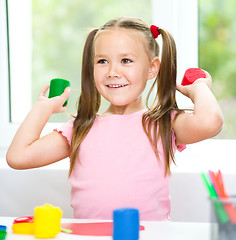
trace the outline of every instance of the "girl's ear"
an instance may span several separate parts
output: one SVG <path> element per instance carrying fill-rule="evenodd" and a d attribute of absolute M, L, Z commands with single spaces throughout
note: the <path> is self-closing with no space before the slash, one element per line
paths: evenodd
<path fill-rule="evenodd" d="M 155 78 L 157 75 L 159 71 L 160 67 L 160 61 L 158 57 L 156 57 L 152 59 L 151 64 L 149 69 L 149 73 L 148 78 L 149 80 Z"/>

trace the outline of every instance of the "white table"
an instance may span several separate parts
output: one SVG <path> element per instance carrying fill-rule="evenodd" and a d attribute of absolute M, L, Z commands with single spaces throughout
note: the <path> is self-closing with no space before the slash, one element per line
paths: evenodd
<path fill-rule="evenodd" d="M 176 222 L 164 222 L 144 221 L 140 222 L 145 228 L 145 230 L 140 232 L 140 240 L 158 240 L 156 239 L 165 240 L 210 240 L 210 223 L 198 223 Z M 6 225 L 8 229 L 7 232 L 6 240 L 31 240 L 36 239 L 33 235 L 25 235 L 13 234 L 11 229 L 14 218 L 10 217 L 0 217 L 0 225 Z M 81 236 L 63 233 L 59 233 L 54 239 L 59 240 L 68 240 L 72 239 L 83 240 L 97 240 L 95 239 L 102 240 L 111 240 L 113 237 L 103 237 Z M 96 222 L 98 221 L 90 220 L 66 219 L 62 219 L 61 223 L 72 222 Z"/>

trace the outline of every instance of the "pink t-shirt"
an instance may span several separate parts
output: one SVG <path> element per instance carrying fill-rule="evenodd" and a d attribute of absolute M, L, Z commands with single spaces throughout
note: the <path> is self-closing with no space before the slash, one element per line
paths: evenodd
<path fill-rule="evenodd" d="M 168 220 L 170 211 L 169 184 L 169 177 L 164 175 L 165 167 L 161 141 L 158 142 L 158 146 L 160 161 L 158 161 L 150 143 L 142 127 L 142 115 L 146 110 L 127 115 L 110 115 L 102 117 L 97 116 L 93 125 L 89 132 L 81 144 L 79 151 L 79 159 L 76 163 L 70 178 L 71 182 L 71 205 L 74 210 L 74 217 L 82 219 L 112 219 L 113 210 L 122 207 L 131 207 L 139 209 L 140 217 L 141 220 Z M 73 128 L 73 119 L 56 130 L 66 136 L 70 145 Z M 182 145 L 177 147 L 180 151 L 186 147 Z M 175 139 L 173 131 L 173 144 Z M 174 144 L 174 151 L 176 147 Z"/>

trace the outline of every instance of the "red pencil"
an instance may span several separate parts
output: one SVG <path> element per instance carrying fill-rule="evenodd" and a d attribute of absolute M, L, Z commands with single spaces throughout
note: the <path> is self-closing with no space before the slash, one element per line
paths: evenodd
<path fill-rule="evenodd" d="M 223 201 L 223 205 L 229 217 L 232 224 L 236 224 L 236 210 L 233 203 L 231 202 L 230 201 L 230 197 L 226 192 L 223 181 L 223 178 L 220 170 L 219 169 L 218 173 L 214 173 L 214 172 L 209 170 L 209 175 L 214 187 L 219 198 Z"/>

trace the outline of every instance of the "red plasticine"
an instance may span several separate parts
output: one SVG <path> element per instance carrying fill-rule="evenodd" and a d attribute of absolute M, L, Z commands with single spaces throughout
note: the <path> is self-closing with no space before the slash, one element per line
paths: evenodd
<path fill-rule="evenodd" d="M 187 69 L 182 80 L 181 85 L 183 85 L 183 86 L 192 84 L 194 81 L 200 78 L 205 78 L 206 76 L 205 72 L 202 69 L 198 68 L 191 68 Z"/>
<path fill-rule="evenodd" d="M 62 222 L 61 227 L 67 229 L 72 230 L 72 232 L 71 234 L 79 235 L 94 236 L 112 236 L 113 230 L 113 222 L 94 222 L 92 223 L 63 223 Z M 140 230 L 144 230 L 145 229 L 144 226 L 140 225 Z"/>
<path fill-rule="evenodd" d="M 20 223 L 33 223 L 34 219 L 34 217 L 32 216 L 26 216 L 22 217 L 19 217 L 15 219 L 14 220 L 13 224 Z"/>

